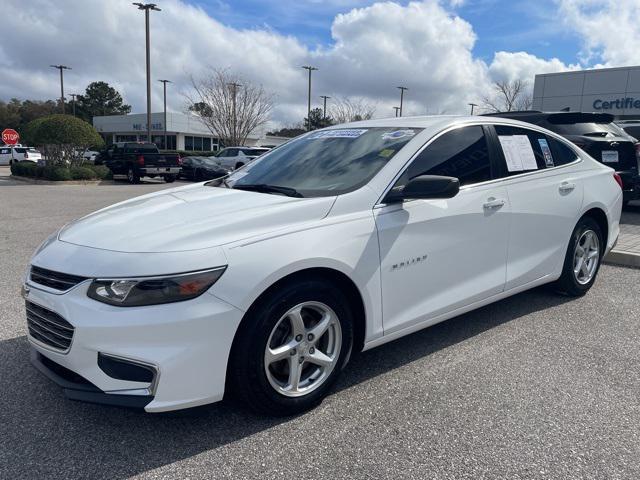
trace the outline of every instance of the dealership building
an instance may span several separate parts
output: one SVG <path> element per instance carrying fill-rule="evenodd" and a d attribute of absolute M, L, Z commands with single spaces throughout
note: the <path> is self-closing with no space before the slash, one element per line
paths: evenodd
<path fill-rule="evenodd" d="M 160 149 L 190 151 L 213 151 L 223 148 L 218 139 L 208 128 L 198 116 L 172 112 L 167 112 L 166 132 L 167 136 L 167 145 L 164 141 L 164 113 L 152 113 L 151 122 L 151 134 L 152 140 Z M 121 115 L 97 116 L 93 118 L 93 125 L 102 136 L 106 143 L 147 141 L 147 114 L 129 114 Z M 257 135 L 247 139 L 245 146 L 276 146 L 285 142 L 288 138 L 266 135 Z"/>
<path fill-rule="evenodd" d="M 535 75 L 532 109 L 548 112 L 559 111 L 595 112 L 612 114 L 619 120 L 627 120 L 640 119 L 640 66 L 600 69 Z"/>

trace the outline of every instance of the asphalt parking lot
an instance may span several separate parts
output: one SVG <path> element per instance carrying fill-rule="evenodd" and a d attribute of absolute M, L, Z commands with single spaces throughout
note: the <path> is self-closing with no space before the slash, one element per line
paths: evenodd
<path fill-rule="evenodd" d="M 25 184 L 8 179 L 8 169 L 0 168 L 0 379 L 0 478 L 328 478 L 600 478 L 640 478 L 640 270 L 604 265 L 596 285 L 586 297 L 579 299 L 562 298 L 541 287 L 451 320 L 355 357 L 333 393 L 318 409 L 290 419 L 261 418 L 227 403 L 177 413 L 152 415 L 127 410 L 72 402 L 29 364 L 23 303 L 18 294 L 20 279 L 33 250 L 50 233 L 68 221 L 96 209 L 139 194 L 168 187 L 162 183 L 138 185 L 115 184 L 62 186 Z M 640 216 L 640 208 L 626 216 L 635 222 Z"/>

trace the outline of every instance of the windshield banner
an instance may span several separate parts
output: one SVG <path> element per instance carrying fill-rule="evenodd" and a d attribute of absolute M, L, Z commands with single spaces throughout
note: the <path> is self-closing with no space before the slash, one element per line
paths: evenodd
<path fill-rule="evenodd" d="M 367 129 L 334 129 L 330 130 L 322 131 L 309 135 L 306 139 L 336 138 L 356 138 L 367 132 Z"/>

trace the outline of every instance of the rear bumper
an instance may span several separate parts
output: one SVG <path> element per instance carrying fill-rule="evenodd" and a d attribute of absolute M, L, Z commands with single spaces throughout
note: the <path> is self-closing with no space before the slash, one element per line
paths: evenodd
<path fill-rule="evenodd" d="M 108 394 L 101 390 L 96 386 L 76 373 L 58 364 L 52 360 L 44 356 L 31 346 L 30 360 L 35 368 L 52 381 L 62 388 L 63 392 L 68 399 L 81 401 L 123 407 L 139 409 L 143 409 L 155 398 L 151 395 L 144 395 Z"/>
<path fill-rule="evenodd" d="M 176 175 L 180 173 L 181 167 L 143 167 L 139 169 L 141 174 L 155 174 L 157 175 L 162 174 L 172 174 Z"/>

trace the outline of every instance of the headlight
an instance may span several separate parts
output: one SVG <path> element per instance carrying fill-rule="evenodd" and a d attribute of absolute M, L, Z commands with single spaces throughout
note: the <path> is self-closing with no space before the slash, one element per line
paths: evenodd
<path fill-rule="evenodd" d="M 204 271 L 167 276 L 113 279 L 97 279 L 92 282 L 86 294 L 91 298 L 104 303 L 117 306 L 142 306 L 176 302 L 192 299 L 199 296 L 211 287 L 225 271 L 226 267 L 220 267 Z"/>

